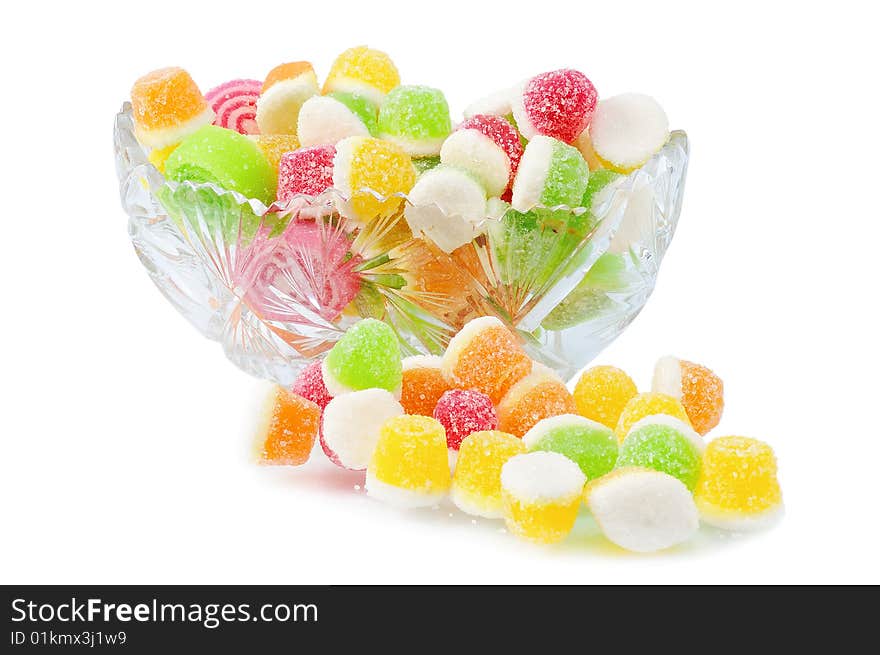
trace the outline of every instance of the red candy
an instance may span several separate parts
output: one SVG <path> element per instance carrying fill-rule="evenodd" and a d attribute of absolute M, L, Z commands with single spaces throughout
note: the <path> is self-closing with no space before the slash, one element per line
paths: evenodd
<path fill-rule="evenodd" d="M 498 425 L 498 418 L 496 410 L 489 397 L 479 391 L 455 389 L 445 392 L 441 397 L 434 410 L 433 417 L 443 425 L 446 431 L 447 444 L 450 449 L 458 450 L 462 440 L 473 432 L 489 430 L 495 430 Z"/>
<path fill-rule="evenodd" d="M 510 178 L 509 185 L 512 185 L 521 158 L 524 151 L 519 135 L 516 130 L 506 119 L 496 116 L 478 114 L 466 120 L 459 125 L 458 130 L 473 129 L 478 131 L 496 143 L 507 155 L 510 161 Z"/>
<path fill-rule="evenodd" d="M 314 362 L 303 369 L 294 381 L 290 391 L 315 403 L 323 410 L 332 398 L 323 382 L 321 360 Z"/>
<path fill-rule="evenodd" d="M 278 201 L 285 202 L 297 194 L 317 196 L 332 186 L 333 182 L 333 162 L 336 152 L 335 146 L 330 145 L 303 148 L 284 154 L 280 160 L 277 193 Z"/>
<path fill-rule="evenodd" d="M 598 94 L 594 86 L 584 74 L 572 69 L 562 69 L 537 75 L 527 82 L 523 90 L 523 107 L 528 118 L 537 133 L 549 136 L 567 143 L 573 143 L 589 124 L 597 103 Z"/>
<path fill-rule="evenodd" d="M 216 87 L 205 94 L 205 99 L 215 113 L 214 125 L 237 131 L 241 134 L 250 135 L 260 134 L 256 121 L 256 103 L 261 91 L 262 82 L 254 80 L 238 79 L 227 82 Z"/>

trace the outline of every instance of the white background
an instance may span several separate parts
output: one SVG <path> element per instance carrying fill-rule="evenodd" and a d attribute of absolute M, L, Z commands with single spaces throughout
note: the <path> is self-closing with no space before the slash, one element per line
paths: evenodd
<path fill-rule="evenodd" d="M 729 9 L 669 2 L 501 3 L 410 2 L 397 9 L 380 3 L 214 2 L 192 9 L 189 2 L 116 2 L 91 11 L 66 3 L 13 3 L 2 20 L 2 244 L 3 318 L 0 505 L 0 582 L 15 583 L 706 582 L 880 582 L 877 565 L 880 440 L 877 417 L 878 154 L 877 33 L 866 3 L 733 3 Z M 154 288 L 132 252 L 118 199 L 111 147 L 112 120 L 135 78 L 156 67 L 181 64 L 206 89 L 231 77 L 260 77 L 282 60 L 310 59 L 321 76 L 339 51 L 364 41 L 393 55 L 405 81 L 444 88 L 456 116 L 472 98 L 536 72 L 566 66 L 584 70 L 604 96 L 631 90 L 653 94 L 664 104 L 672 124 L 689 132 L 693 153 L 681 222 L 654 295 L 634 325 L 597 360 L 623 367 L 645 388 L 655 358 L 670 352 L 708 364 L 726 380 L 727 410 L 717 434 L 744 434 L 771 442 L 778 456 L 788 515 L 775 530 L 742 540 L 704 535 L 688 549 L 651 557 L 626 556 L 585 537 L 548 549 L 520 543 L 490 522 L 476 523 L 447 509 L 405 513 L 389 510 L 354 490 L 361 478 L 320 461 L 299 470 L 265 470 L 249 464 L 247 454 L 261 386 L 226 361 L 219 346 L 200 337 Z"/>

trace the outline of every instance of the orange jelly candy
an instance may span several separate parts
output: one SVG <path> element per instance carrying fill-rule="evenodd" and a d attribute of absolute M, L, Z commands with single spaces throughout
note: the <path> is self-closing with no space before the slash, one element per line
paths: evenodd
<path fill-rule="evenodd" d="M 256 449 L 259 462 L 264 464 L 296 466 L 303 464 L 308 460 L 318 433 L 321 413 L 321 408 L 317 404 L 276 385 L 268 396 L 262 423 L 257 435 Z"/>
<path fill-rule="evenodd" d="M 171 128 L 176 128 L 191 121 L 196 121 L 201 125 L 200 117 L 213 119 L 213 114 L 195 82 L 185 70 L 175 67 L 170 67 L 154 71 L 138 79 L 132 87 L 131 98 L 136 135 L 141 142 L 151 147 L 161 148 L 181 139 L 185 134 L 169 136 L 172 140 L 166 144 L 164 132 Z"/>
<path fill-rule="evenodd" d="M 451 341 L 443 357 L 443 371 L 457 388 L 479 390 L 488 396 L 496 405 L 511 387 L 531 372 L 533 363 L 520 346 L 515 337 L 500 320 L 494 317 L 482 317 L 469 321 Z"/>
<path fill-rule="evenodd" d="M 565 414 L 576 414 L 576 407 L 574 398 L 560 379 L 552 373 L 539 371 L 529 375 L 513 385 L 498 405 L 499 430 L 521 437 L 542 419 Z"/>
<path fill-rule="evenodd" d="M 411 356 L 403 359 L 402 385 L 400 402 L 407 414 L 414 415 L 432 416 L 434 410 L 441 396 L 447 391 L 453 388 L 441 369 L 442 359 L 436 356 Z"/>

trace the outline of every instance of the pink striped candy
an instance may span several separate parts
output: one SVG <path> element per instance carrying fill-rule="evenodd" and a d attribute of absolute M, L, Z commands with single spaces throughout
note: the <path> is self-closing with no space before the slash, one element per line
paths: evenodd
<path fill-rule="evenodd" d="M 260 134 L 256 121 L 256 103 L 262 87 L 262 82 L 248 79 L 236 79 L 217 86 L 206 93 L 204 97 L 213 110 L 216 116 L 213 124 L 222 127 L 233 130 L 245 135 Z"/>

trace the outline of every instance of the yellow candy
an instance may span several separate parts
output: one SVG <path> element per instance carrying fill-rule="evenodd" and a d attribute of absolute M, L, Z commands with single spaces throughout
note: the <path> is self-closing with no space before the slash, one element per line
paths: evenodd
<path fill-rule="evenodd" d="M 614 430 L 626 404 L 638 393 L 635 383 L 624 371 L 612 366 L 596 366 L 584 372 L 577 383 L 573 394 L 578 413 L 586 418 L 596 421 Z"/>
<path fill-rule="evenodd" d="M 323 88 L 324 95 L 333 92 L 355 93 L 364 96 L 378 106 L 389 91 L 400 84 L 400 78 L 397 68 L 386 53 L 363 46 L 359 46 L 347 50 L 338 56 L 332 65 Z"/>
<path fill-rule="evenodd" d="M 149 162 L 155 166 L 159 172 L 164 174 L 165 163 L 170 154 L 176 149 L 179 144 L 176 143 L 162 148 L 153 150 L 149 153 L 148 158 Z"/>
<path fill-rule="evenodd" d="M 503 465 L 501 476 L 503 513 L 508 530 L 514 534 L 534 542 L 548 544 L 561 541 L 573 528 L 578 512 L 586 479 L 577 464 L 559 453 L 543 451 L 537 451 L 514 456 Z"/>
<path fill-rule="evenodd" d="M 740 436 L 729 436 L 715 439 L 708 444 L 704 453 L 701 474 L 694 493 L 696 505 L 704 522 L 720 528 L 734 530 L 750 530 L 762 528 L 779 518 L 783 510 L 782 496 L 777 477 L 777 468 L 775 456 L 770 446 L 760 441 Z"/>
<path fill-rule="evenodd" d="M 510 434 L 498 431 L 477 431 L 466 437 L 461 443 L 454 475 L 452 480 L 451 499 L 458 508 L 466 513 L 487 518 L 500 518 L 504 515 L 502 509 L 501 470 L 504 464 L 512 457 L 526 452 L 526 448 L 521 439 Z"/>
<path fill-rule="evenodd" d="M 270 135 L 253 135 L 249 136 L 256 144 L 266 157 L 273 169 L 277 172 L 280 160 L 283 154 L 294 151 L 300 147 L 298 140 L 296 135 L 286 134 L 274 134 Z"/>
<path fill-rule="evenodd" d="M 445 431 L 441 423 L 433 418 L 416 415 L 402 415 L 390 419 L 381 427 L 379 440 L 373 453 L 367 470 L 366 483 L 367 492 L 370 496 L 401 507 L 418 507 L 435 505 L 443 498 L 449 489 L 451 480 L 448 459 Z"/>
<path fill-rule="evenodd" d="M 348 137 L 336 145 L 337 153 L 334 161 L 333 184 L 349 201 L 343 211 L 352 218 L 368 223 L 380 217 L 388 216 L 399 210 L 403 199 L 392 194 L 407 194 L 415 183 L 415 170 L 410 157 L 397 145 L 371 137 Z M 380 200 L 374 194 L 385 199 Z"/>
<path fill-rule="evenodd" d="M 635 396 L 628 401 L 622 412 L 615 428 L 615 433 L 618 439 L 622 443 L 630 429 L 636 422 L 648 416 L 659 414 L 670 416 L 681 420 L 691 426 L 690 422 L 686 412 L 680 402 L 673 397 L 665 394 L 653 392 L 647 392 Z"/>

